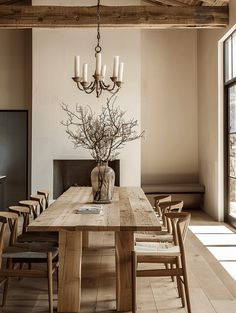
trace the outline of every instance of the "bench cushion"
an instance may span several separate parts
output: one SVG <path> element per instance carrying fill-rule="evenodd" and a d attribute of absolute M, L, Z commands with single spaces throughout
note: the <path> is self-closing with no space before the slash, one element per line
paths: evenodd
<path fill-rule="evenodd" d="M 143 191 L 148 194 L 149 193 L 156 193 L 160 194 L 163 193 L 188 193 L 203 193 L 205 192 L 205 188 L 204 185 L 198 184 L 143 184 L 142 187 Z"/>

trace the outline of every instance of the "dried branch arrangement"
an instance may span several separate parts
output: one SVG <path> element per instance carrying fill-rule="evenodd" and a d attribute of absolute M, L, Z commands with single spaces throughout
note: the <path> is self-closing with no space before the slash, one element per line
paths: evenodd
<path fill-rule="evenodd" d="M 60 122 L 66 127 L 66 132 L 74 144 L 75 148 L 81 147 L 90 150 L 91 155 L 97 162 L 105 162 L 113 160 L 119 155 L 119 150 L 128 142 L 138 139 L 144 135 L 144 130 L 140 134 L 135 131 L 135 129 L 138 125 L 137 120 L 133 119 L 126 121 L 124 117 L 126 111 L 122 111 L 119 107 L 114 106 L 115 99 L 113 94 L 111 97 L 107 99 L 106 106 L 103 106 L 100 114 L 96 115 L 89 106 L 81 106 L 77 105 L 75 112 L 71 111 L 67 105 L 63 103 L 61 106 L 68 116 L 68 120 Z"/>

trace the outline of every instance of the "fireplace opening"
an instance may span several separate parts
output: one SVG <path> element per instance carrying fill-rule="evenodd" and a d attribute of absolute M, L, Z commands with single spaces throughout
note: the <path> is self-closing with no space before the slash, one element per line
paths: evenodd
<path fill-rule="evenodd" d="M 81 160 L 53 160 L 53 198 L 56 199 L 71 186 L 91 186 L 91 182 L 90 175 L 92 170 L 97 164 L 96 160 L 88 159 Z M 115 160 L 108 163 L 110 167 L 114 169 L 115 175 L 115 185 L 120 187 L 120 160 Z"/>

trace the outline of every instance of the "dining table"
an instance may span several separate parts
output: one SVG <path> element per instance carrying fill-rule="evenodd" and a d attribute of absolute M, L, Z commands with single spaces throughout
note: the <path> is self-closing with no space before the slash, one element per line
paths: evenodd
<path fill-rule="evenodd" d="M 83 249 L 82 248 L 82 237 L 86 235 L 89 231 L 111 231 L 115 233 L 116 278 L 116 310 L 124 312 L 132 310 L 132 252 L 134 248 L 134 232 L 145 231 L 157 231 L 161 230 L 161 224 L 143 191 L 140 187 L 115 187 L 112 202 L 107 204 L 102 204 L 102 208 L 99 214 L 78 214 L 80 208 L 84 205 L 93 203 L 92 187 L 70 187 L 41 214 L 29 224 L 28 231 L 59 232 L 59 257 L 58 300 L 58 312 L 69 313 L 76 313 L 80 312 L 81 293 L 81 266 Z"/>

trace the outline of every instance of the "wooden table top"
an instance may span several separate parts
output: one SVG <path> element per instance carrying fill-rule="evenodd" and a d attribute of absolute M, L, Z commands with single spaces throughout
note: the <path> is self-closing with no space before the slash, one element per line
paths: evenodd
<path fill-rule="evenodd" d="M 138 187 L 115 187 L 114 192 L 113 200 L 111 204 L 103 204 L 103 211 L 99 214 L 77 214 L 73 211 L 88 203 L 92 203 L 92 191 L 91 187 L 70 187 L 67 191 L 60 196 L 56 201 L 29 225 L 28 230 L 31 231 L 59 231 L 63 230 L 96 231 L 157 231 L 161 229 L 161 225 L 154 212 L 142 189 Z"/>

